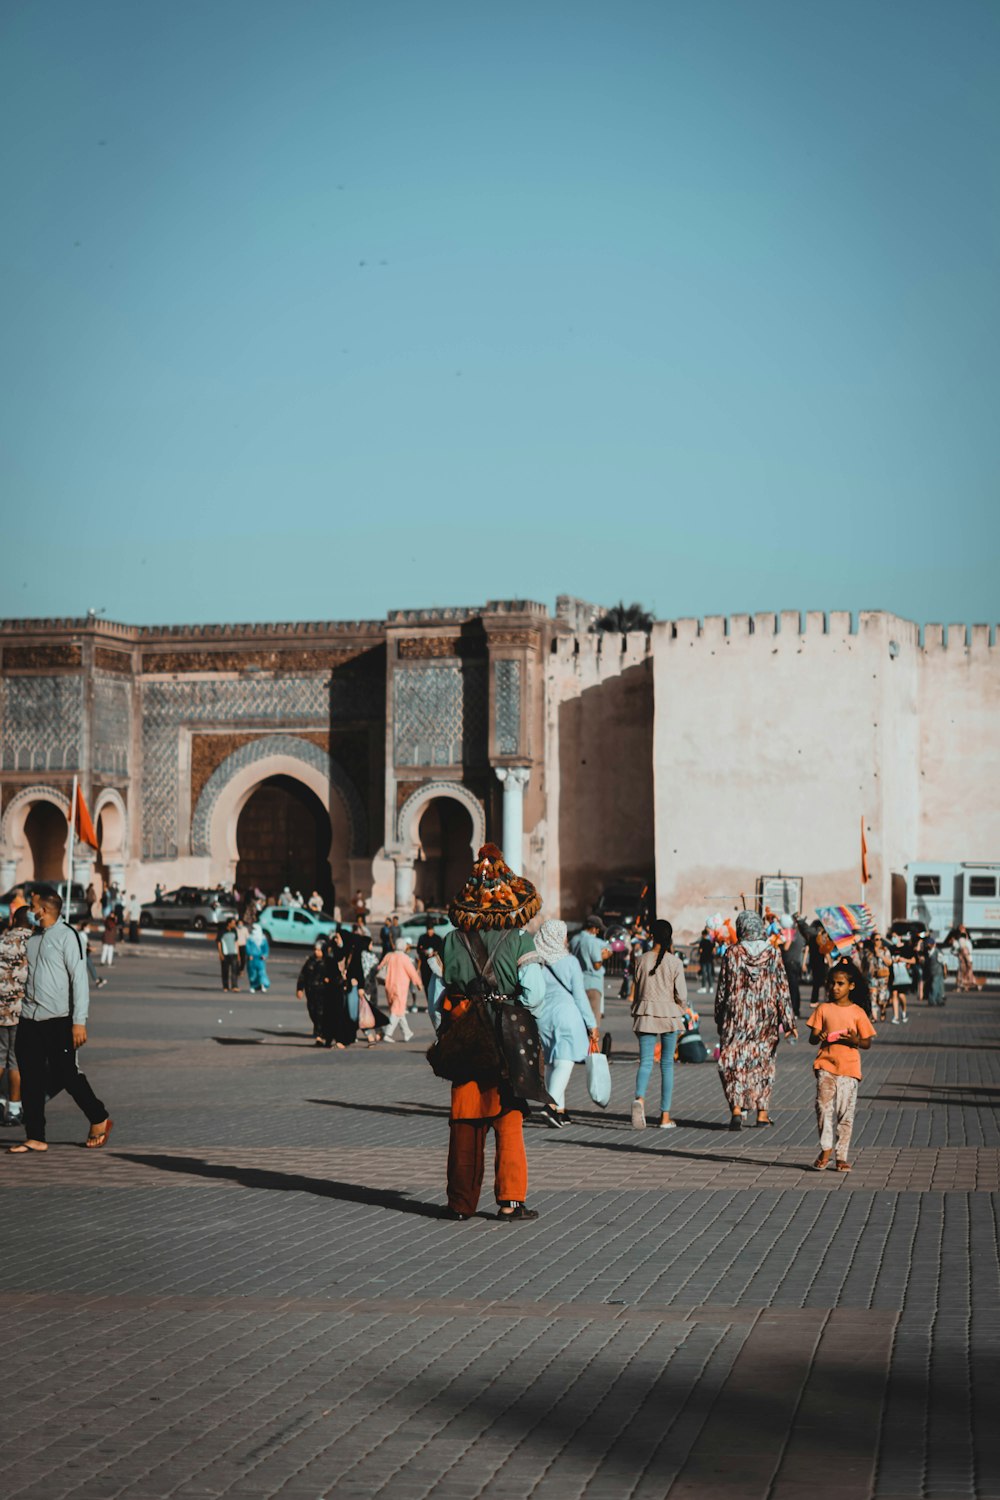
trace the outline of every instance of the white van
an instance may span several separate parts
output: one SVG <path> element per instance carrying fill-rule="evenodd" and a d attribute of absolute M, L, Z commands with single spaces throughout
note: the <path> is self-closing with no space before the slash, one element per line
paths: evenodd
<path fill-rule="evenodd" d="M 907 919 L 920 921 L 941 941 L 955 925 L 965 924 L 976 949 L 1000 947 L 1000 863 L 921 861 L 905 865 Z"/>

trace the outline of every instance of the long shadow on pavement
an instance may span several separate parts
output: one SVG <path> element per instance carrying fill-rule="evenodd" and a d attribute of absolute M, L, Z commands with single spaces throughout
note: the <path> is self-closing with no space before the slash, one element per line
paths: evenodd
<path fill-rule="evenodd" d="M 218 1164 L 192 1158 L 124 1152 L 111 1153 L 119 1160 L 136 1163 L 169 1172 L 235 1182 L 240 1186 L 256 1190 L 297 1191 L 316 1196 L 388 1209 L 423 1217 L 441 1218 L 440 1206 L 411 1201 L 406 1194 L 390 1190 L 382 1190 L 334 1180 L 326 1180 L 268 1170 Z"/>
<path fill-rule="evenodd" d="M 333 1099 L 325 1099 L 307 1098 L 307 1103 L 350 1110 L 408 1117 L 413 1116 L 424 1116 L 439 1119 L 448 1119 L 450 1111 L 448 1107 L 404 1104 L 394 1106 Z"/>
<path fill-rule="evenodd" d="M 742 1164 L 797 1170 L 813 1173 L 814 1169 L 810 1164 L 790 1162 L 780 1160 L 755 1158 L 749 1155 L 735 1155 L 711 1151 L 685 1151 L 659 1144 L 655 1146 L 602 1143 L 567 1138 L 562 1136 L 559 1143 L 583 1149 L 639 1155 L 654 1154 L 661 1158 L 689 1160 L 704 1163 L 708 1162 Z"/>

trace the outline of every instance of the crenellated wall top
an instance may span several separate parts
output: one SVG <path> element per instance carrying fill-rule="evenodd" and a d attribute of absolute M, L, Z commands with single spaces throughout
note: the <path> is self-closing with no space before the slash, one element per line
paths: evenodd
<path fill-rule="evenodd" d="M 996 626 L 984 624 L 922 625 L 882 611 L 861 611 L 856 614 L 846 611 L 784 611 L 777 613 L 740 614 L 682 618 L 656 622 L 654 637 L 669 642 L 734 643 L 756 637 L 771 642 L 782 637 L 799 639 L 840 637 L 846 640 L 869 636 L 880 630 L 888 635 L 891 654 L 895 655 L 904 648 L 920 651 L 943 650 L 996 649 Z"/>

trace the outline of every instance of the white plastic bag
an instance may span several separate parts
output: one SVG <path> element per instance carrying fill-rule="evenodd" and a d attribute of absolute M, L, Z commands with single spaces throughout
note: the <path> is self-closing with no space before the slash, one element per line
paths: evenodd
<path fill-rule="evenodd" d="M 588 1054 L 586 1061 L 586 1070 L 588 1091 L 593 1102 L 602 1108 L 606 1108 L 611 1098 L 611 1082 L 610 1069 L 607 1057 L 599 1051 Z"/>

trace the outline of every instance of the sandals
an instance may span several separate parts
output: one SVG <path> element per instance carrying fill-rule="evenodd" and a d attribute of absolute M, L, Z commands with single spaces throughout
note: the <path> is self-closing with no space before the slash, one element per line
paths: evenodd
<path fill-rule="evenodd" d="M 822 1171 L 827 1169 L 831 1165 L 829 1156 L 824 1157 L 822 1153 L 813 1164 L 813 1169 L 817 1171 Z"/>
<path fill-rule="evenodd" d="M 851 1164 L 844 1160 L 837 1160 L 836 1165 L 836 1170 L 839 1172 L 851 1172 Z"/>
<path fill-rule="evenodd" d="M 15 1154 L 44 1153 L 48 1149 L 47 1144 L 23 1142 L 12 1146 L 8 1148 L 7 1154 Z"/>
<path fill-rule="evenodd" d="M 732 1114 L 728 1127 L 730 1131 L 741 1131 L 743 1122 L 742 1114 Z"/>
<path fill-rule="evenodd" d="M 85 1145 L 88 1149 L 99 1149 L 104 1147 L 113 1128 L 114 1122 L 109 1116 L 103 1127 L 96 1135 L 92 1133 L 88 1134 Z"/>

